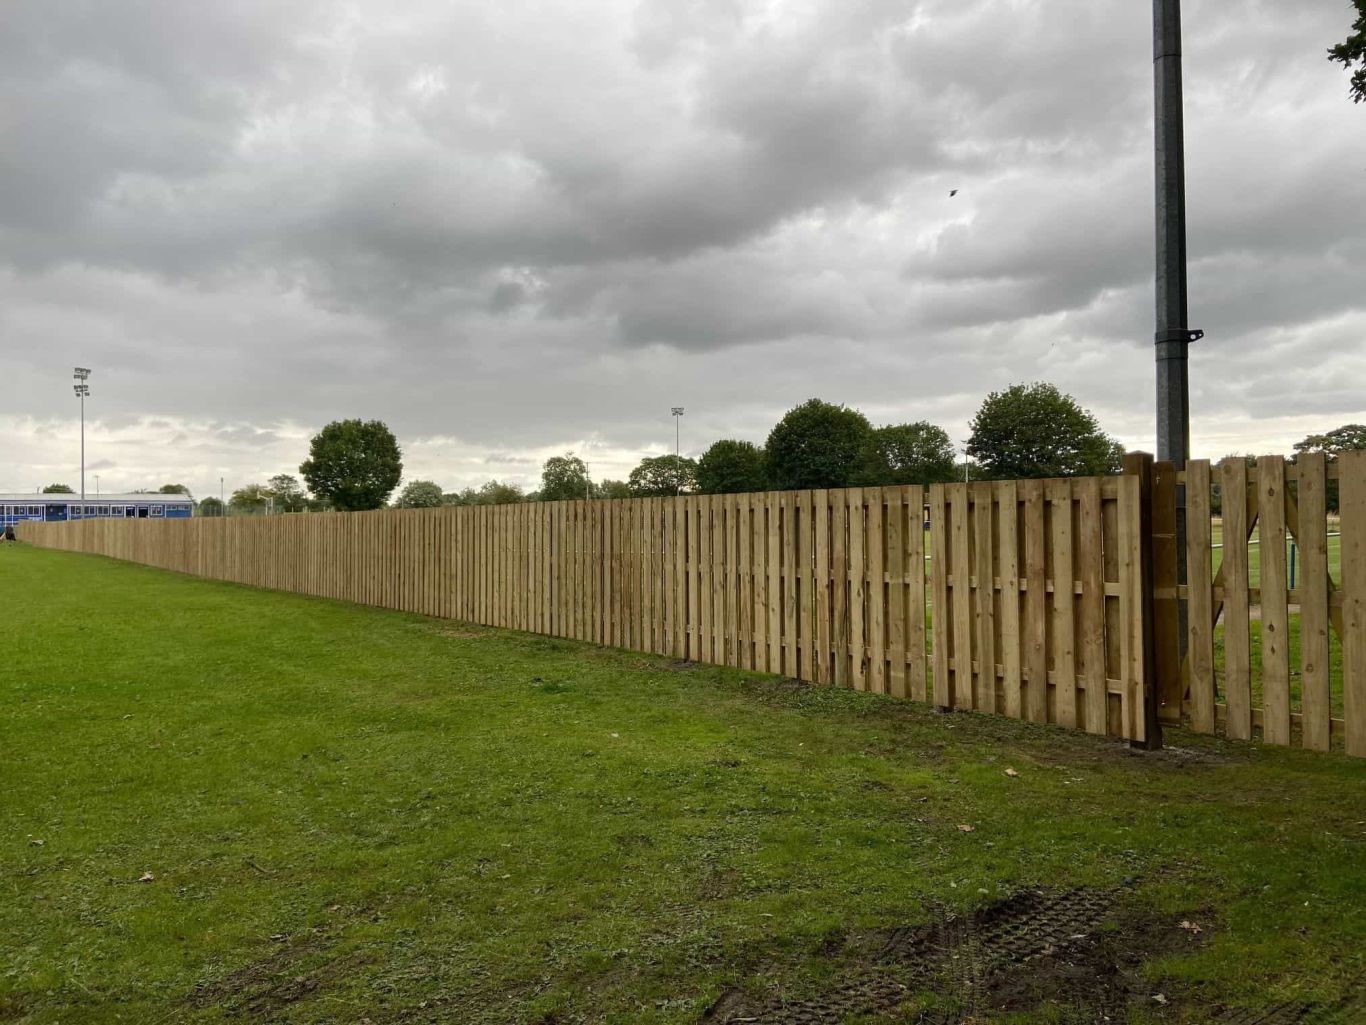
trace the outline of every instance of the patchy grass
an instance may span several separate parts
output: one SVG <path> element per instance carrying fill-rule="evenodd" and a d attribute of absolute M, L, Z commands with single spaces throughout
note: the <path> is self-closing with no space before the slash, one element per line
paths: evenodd
<path fill-rule="evenodd" d="M 1366 763 L 1175 734 L 1175 748 L 1149 756 L 1083 735 L 980 716 L 939 716 L 918 705 L 571 643 L 206 582 L 112 561 L 22 548 L 0 551 L 5 650 L 0 679 L 0 1020 L 38 1023 L 270 1021 L 301 1022 L 696 1022 L 722 993 L 818 993 L 835 985 L 848 942 L 982 908 L 1031 887 L 1124 891 L 1126 913 L 1146 931 L 1199 922 L 1200 943 L 1129 943 L 1129 917 L 1109 924 L 1096 949 L 1142 949 L 1130 970 L 1155 996 L 1130 1010 L 1130 1021 L 1213 1021 L 1222 1007 L 1351 1006 L 1366 951 Z M 1046 996 L 1011 1015 L 1013 1022 L 1074 1021 Z"/>

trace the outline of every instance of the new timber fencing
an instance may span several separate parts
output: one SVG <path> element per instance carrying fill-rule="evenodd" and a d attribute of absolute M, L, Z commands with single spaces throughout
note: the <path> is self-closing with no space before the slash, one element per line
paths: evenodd
<path fill-rule="evenodd" d="M 993 713 L 1107 734 L 1145 743 L 1157 740 L 1147 710 L 1152 670 L 1145 636 L 1142 477 L 1128 475 L 1119 477 L 967 483 L 935 486 L 931 491 L 934 614 L 934 698 L 936 705 Z"/>
<path fill-rule="evenodd" d="M 925 488 L 899 487 L 298 515 L 255 519 L 215 518 L 176 522 L 104 520 L 25 524 L 23 538 L 41 546 L 94 553 L 205 577 L 564 637 L 924 700 L 927 695 L 924 520 Z"/>
<path fill-rule="evenodd" d="M 1210 463 L 1194 459 L 1182 473 L 1142 455 L 1128 456 L 1123 476 L 895 487 L 172 521 L 104 520 L 22 524 L 22 539 L 44 547 L 100 554 L 198 576 L 563 637 L 932 702 L 940 707 L 995 713 L 1157 745 L 1164 722 L 1244 738 L 1324 750 L 1340 738 L 1347 753 L 1366 757 L 1366 451 L 1328 462 L 1321 456 Z M 1327 495 L 1338 484 L 1341 522 L 1331 545 Z M 1300 558 L 1293 587 L 1287 572 L 1286 545 L 1293 541 Z M 1210 514 L 1216 486 L 1222 499 L 1222 520 Z"/>
<path fill-rule="evenodd" d="M 1265 743 L 1327 750 L 1338 736 L 1349 754 L 1366 757 L 1366 452 L 1346 452 L 1330 465 L 1323 454 L 1301 454 L 1292 465 L 1279 456 L 1257 458 L 1251 468 L 1243 458 L 1227 459 L 1215 466 L 1204 460 L 1191 460 L 1182 474 L 1167 464 L 1154 464 L 1154 514 L 1163 541 L 1154 550 L 1154 618 L 1159 654 L 1157 668 L 1160 715 L 1169 722 L 1184 720 L 1197 732 L 1212 733 L 1221 722 L 1230 738 L 1249 739 L 1258 728 Z M 1184 552 L 1179 551 L 1175 529 L 1178 487 L 1185 489 L 1186 519 Z M 1331 537 L 1328 496 L 1331 482 L 1337 481 L 1340 530 Z M 1288 573 L 1289 551 L 1297 552 L 1299 565 L 1293 587 Z M 1220 491 L 1222 518 L 1211 516 L 1213 489 Z M 1183 611 L 1187 622 L 1183 646 L 1180 625 Z M 1185 563 L 1185 582 L 1180 581 L 1180 559 Z"/>

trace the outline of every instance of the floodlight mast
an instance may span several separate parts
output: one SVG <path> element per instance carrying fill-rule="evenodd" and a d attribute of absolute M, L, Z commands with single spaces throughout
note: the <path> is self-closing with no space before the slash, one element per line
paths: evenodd
<path fill-rule="evenodd" d="M 1188 327 L 1186 209 L 1180 0 L 1154 0 L 1155 200 L 1155 322 L 1157 458 L 1182 469 L 1190 455 L 1188 348 L 1203 336 L 1203 332 Z"/>
<path fill-rule="evenodd" d="M 673 406 L 670 411 L 675 421 L 676 432 L 675 461 L 674 469 L 676 480 L 676 496 L 681 494 L 681 451 L 680 447 L 681 431 L 680 427 L 681 419 L 684 414 L 684 406 Z"/>
<path fill-rule="evenodd" d="M 86 497 L 85 482 L 85 455 L 84 432 L 84 400 L 91 393 L 87 383 L 91 372 L 89 368 L 76 367 L 73 371 L 73 377 L 78 383 L 73 386 L 74 392 L 80 401 L 80 416 L 81 420 L 80 431 L 81 473 L 81 499 L 83 503 Z"/>

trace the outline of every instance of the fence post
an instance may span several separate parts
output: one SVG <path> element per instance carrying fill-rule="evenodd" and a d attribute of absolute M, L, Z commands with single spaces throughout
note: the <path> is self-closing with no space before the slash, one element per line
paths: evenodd
<path fill-rule="evenodd" d="M 1178 488 L 1175 465 L 1167 461 L 1157 461 L 1151 466 L 1151 556 L 1153 600 L 1152 605 L 1156 675 L 1154 680 L 1159 718 L 1164 724 L 1179 725 L 1182 719 L 1185 686 L 1182 678 L 1183 632 L 1184 619 L 1179 594 L 1183 574 L 1178 571 L 1185 554 L 1178 522 Z"/>
<path fill-rule="evenodd" d="M 1141 620 L 1143 680 L 1141 699 L 1141 712 L 1145 725 L 1145 740 L 1131 742 L 1131 747 L 1154 750 L 1162 748 L 1162 734 L 1157 681 L 1157 661 L 1155 619 L 1153 537 L 1154 462 L 1151 453 L 1126 453 L 1123 460 L 1123 475 L 1139 477 L 1140 485 L 1140 566 L 1141 598 L 1138 609 Z"/>

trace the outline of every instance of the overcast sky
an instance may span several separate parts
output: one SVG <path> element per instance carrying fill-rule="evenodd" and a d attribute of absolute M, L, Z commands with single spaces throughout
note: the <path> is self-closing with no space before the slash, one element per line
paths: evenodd
<path fill-rule="evenodd" d="M 534 485 L 545 457 L 571 449 L 588 458 L 594 477 L 623 477 L 641 456 L 673 450 L 672 405 L 685 405 L 684 450 L 730 435 L 760 442 L 784 410 L 813 395 L 859 407 L 877 424 L 930 418 L 960 440 L 983 395 L 1017 381 L 1047 380 L 1072 393 L 1130 447 L 1153 448 L 1151 8 L 1144 0 L 369 0 L 346 2 L 6 0 L 0 29 L 0 491 L 79 481 L 79 438 L 70 367 L 91 366 L 86 463 L 107 492 L 182 480 L 200 496 L 297 469 L 312 433 L 331 418 L 383 418 L 401 439 L 408 478 L 429 477 L 452 489 L 497 477 Z M 1353 20 L 1348 0 L 1187 0 L 1185 5 L 1192 324 L 1209 332 L 1191 358 L 1194 454 L 1285 451 L 1307 433 L 1366 418 L 1366 108 L 1348 101 L 1346 73 L 1324 58 Z"/>

